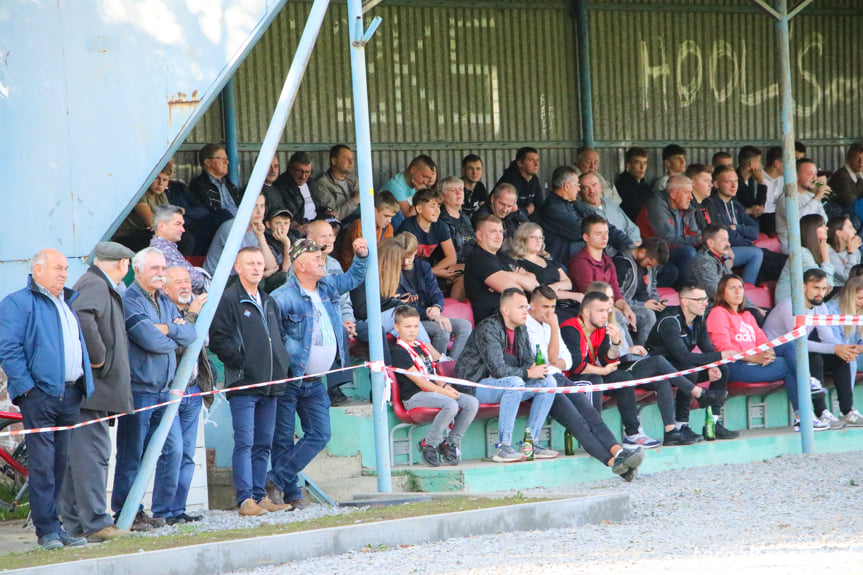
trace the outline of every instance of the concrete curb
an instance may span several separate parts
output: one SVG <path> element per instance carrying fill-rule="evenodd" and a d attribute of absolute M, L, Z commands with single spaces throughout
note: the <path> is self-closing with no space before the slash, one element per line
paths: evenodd
<path fill-rule="evenodd" d="M 628 494 L 615 494 L 574 498 L 418 517 L 215 543 L 65 563 L 8 571 L 14 573 L 41 575 L 139 575 L 143 573 L 156 573 L 168 575 L 212 575 L 236 570 L 278 565 L 287 562 L 322 556 L 328 556 L 369 547 L 427 543 L 451 538 L 502 532 L 525 531 L 577 526 L 605 521 L 617 522 L 628 518 L 630 513 L 630 498 Z"/>

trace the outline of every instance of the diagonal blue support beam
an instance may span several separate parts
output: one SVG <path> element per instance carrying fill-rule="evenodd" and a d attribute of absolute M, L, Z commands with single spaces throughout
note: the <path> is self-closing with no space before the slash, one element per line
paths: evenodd
<path fill-rule="evenodd" d="M 329 0 L 315 0 L 311 10 L 255 165 L 249 179 L 246 193 L 242 200 L 210 285 L 208 303 L 204 305 L 196 323 L 197 338 L 185 351 L 171 386 L 172 390 L 184 391 L 203 345 L 241 244 L 242 238 L 250 220 L 257 197 L 262 187 L 272 159 L 291 111 L 329 4 Z M 179 406 L 178 402 L 166 407 L 166 413 L 150 440 L 137 475 L 117 522 L 120 529 L 129 529 L 145 493 L 147 484 L 155 471 L 156 464 Z"/>

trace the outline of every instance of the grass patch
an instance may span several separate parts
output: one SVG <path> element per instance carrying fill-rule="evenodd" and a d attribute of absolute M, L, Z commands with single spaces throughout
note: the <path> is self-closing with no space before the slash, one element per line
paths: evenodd
<path fill-rule="evenodd" d="M 528 498 L 516 493 L 513 497 L 499 499 L 466 497 L 406 504 L 389 507 L 367 509 L 348 514 L 277 525 L 263 525 L 252 528 L 185 534 L 180 530 L 172 535 L 156 537 L 132 537 L 78 549 L 72 548 L 54 551 L 37 550 L 25 553 L 10 553 L 0 557 L 2 569 L 15 569 L 126 554 L 265 536 L 406 518 L 519 504 L 546 501 L 541 498 Z"/>

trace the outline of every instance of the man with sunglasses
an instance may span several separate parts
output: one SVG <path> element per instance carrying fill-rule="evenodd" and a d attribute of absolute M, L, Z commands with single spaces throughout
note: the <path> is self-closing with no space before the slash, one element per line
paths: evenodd
<path fill-rule="evenodd" d="M 660 355 L 666 357 L 671 364 L 679 370 L 692 368 L 732 356 L 736 352 L 730 351 L 717 352 L 709 339 L 704 317 L 708 304 L 708 297 L 704 289 L 696 283 L 684 282 L 679 291 L 680 305 L 666 308 L 651 331 L 647 339 L 647 347 L 651 355 Z M 728 380 L 728 368 L 724 365 L 685 376 L 695 383 L 709 382 L 709 389 L 719 396 L 724 396 Z M 684 435 L 697 436 L 688 426 L 691 397 L 678 389 L 675 405 L 676 426 Z M 719 419 L 722 402 L 712 405 L 712 411 L 715 422 L 715 438 L 720 439 L 732 439 L 738 436 L 739 432 L 726 429 Z"/>

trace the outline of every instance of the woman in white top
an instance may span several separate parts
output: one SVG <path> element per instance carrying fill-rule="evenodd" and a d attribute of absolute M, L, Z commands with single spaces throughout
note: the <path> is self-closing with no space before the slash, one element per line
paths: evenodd
<path fill-rule="evenodd" d="M 861 254 L 859 250 L 862 242 L 849 218 L 845 216 L 831 216 L 827 223 L 827 242 L 829 246 L 829 261 L 835 267 L 831 283 L 835 286 L 842 286 L 848 279 L 851 268 L 861 262 Z"/>
<path fill-rule="evenodd" d="M 834 265 L 830 262 L 829 251 L 829 246 L 827 242 L 827 228 L 824 218 L 817 214 L 809 214 L 802 217 L 800 221 L 801 239 L 802 248 L 801 253 L 802 271 L 812 268 L 821 268 L 827 275 L 829 287 L 833 287 Z M 778 279 L 774 296 L 774 302 L 791 297 L 791 260 L 789 259 L 783 268 Z"/>

